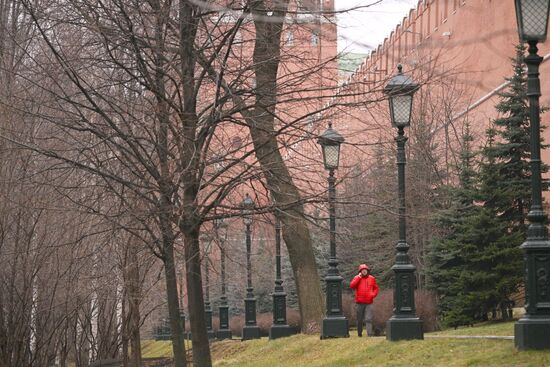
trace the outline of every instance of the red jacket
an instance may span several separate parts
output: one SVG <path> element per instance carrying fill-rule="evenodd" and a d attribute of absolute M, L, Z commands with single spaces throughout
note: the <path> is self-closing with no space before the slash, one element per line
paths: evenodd
<path fill-rule="evenodd" d="M 376 296 L 378 295 L 379 289 L 375 278 L 371 275 L 363 277 L 359 274 L 354 277 L 350 284 L 350 288 L 357 290 L 355 296 L 356 303 L 365 304 L 371 304 Z"/>

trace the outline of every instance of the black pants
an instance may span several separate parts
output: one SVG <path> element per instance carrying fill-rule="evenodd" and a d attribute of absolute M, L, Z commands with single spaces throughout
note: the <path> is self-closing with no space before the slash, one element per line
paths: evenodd
<path fill-rule="evenodd" d="M 365 322 L 368 336 L 373 336 L 373 328 L 372 323 L 373 315 L 372 304 L 364 304 L 356 303 L 357 311 L 357 327 L 358 335 L 362 335 L 363 327 L 363 322 Z"/>

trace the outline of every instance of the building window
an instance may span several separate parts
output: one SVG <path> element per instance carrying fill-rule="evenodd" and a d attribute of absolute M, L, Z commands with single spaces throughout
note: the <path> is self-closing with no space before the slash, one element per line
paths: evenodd
<path fill-rule="evenodd" d="M 431 6 L 429 6 L 429 2 L 427 3 L 426 4 L 427 8 L 424 13 L 426 17 L 426 37 L 430 35 L 431 31 L 431 26 L 430 28 L 431 22 Z"/>
<path fill-rule="evenodd" d="M 241 137 L 237 136 L 235 136 L 231 138 L 231 149 L 235 150 L 241 148 L 243 142 L 242 141 Z"/>
<path fill-rule="evenodd" d="M 294 35 L 292 31 L 288 31 L 286 35 L 286 45 L 291 46 L 295 45 L 294 44 Z"/>
<path fill-rule="evenodd" d="M 400 35 L 397 41 L 397 59 L 399 63 L 401 60 L 402 53 L 401 51 L 402 45 L 401 38 L 402 38 Z"/>
<path fill-rule="evenodd" d="M 313 30 L 311 36 L 311 45 L 314 46 L 318 45 L 319 43 L 319 32 L 317 30 Z"/>
<path fill-rule="evenodd" d="M 424 32 L 424 22 L 425 24 L 424 17 L 424 13 L 421 13 L 419 16 L 420 20 L 420 24 L 418 29 L 419 37 L 420 38 L 418 42 L 422 44 Z M 414 32 L 414 27 L 413 30 Z"/>
<path fill-rule="evenodd" d="M 437 30 L 440 23 L 440 16 L 439 12 L 440 10 L 439 1 L 436 1 L 435 6 L 435 13 L 434 30 Z"/>
<path fill-rule="evenodd" d="M 408 54 L 408 45 L 410 41 L 409 40 L 410 36 L 409 35 L 410 32 L 403 32 L 401 35 L 402 38 L 404 38 L 403 42 L 404 42 L 403 46 L 404 50 L 404 56 L 406 57 Z"/>
<path fill-rule="evenodd" d="M 297 5 L 297 10 L 303 12 L 311 12 L 316 11 L 320 8 L 322 1 L 320 0 L 298 0 L 296 1 Z"/>
<path fill-rule="evenodd" d="M 308 134 L 313 132 L 315 127 L 315 117 L 312 115 L 307 117 L 306 127 L 306 131 Z"/>
<path fill-rule="evenodd" d="M 234 43 L 239 44 L 241 44 L 243 40 L 242 34 L 240 30 L 238 30 L 235 35 L 234 39 Z"/>

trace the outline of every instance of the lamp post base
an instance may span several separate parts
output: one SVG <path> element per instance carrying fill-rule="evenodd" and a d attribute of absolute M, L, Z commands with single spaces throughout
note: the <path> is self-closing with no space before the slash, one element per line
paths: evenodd
<path fill-rule="evenodd" d="M 287 337 L 292 335 L 295 334 L 294 329 L 288 325 L 284 324 L 283 325 L 275 324 L 273 325 L 272 325 L 269 331 L 269 339 L 271 340 L 283 337 Z"/>
<path fill-rule="evenodd" d="M 232 338 L 232 333 L 230 329 L 219 329 L 216 334 L 216 338 L 219 340 L 230 339 Z"/>
<path fill-rule="evenodd" d="M 539 349 L 550 349 L 550 338 L 548 337 L 550 334 L 550 317 L 544 318 L 522 318 L 514 325 L 515 331 L 515 335 L 514 339 L 516 348 L 520 350 Z"/>
<path fill-rule="evenodd" d="M 260 330 L 258 326 L 244 326 L 242 332 L 242 338 L 243 342 L 245 340 L 258 339 L 260 338 Z"/>
<path fill-rule="evenodd" d="M 407 340 L 420 339 L 424 339 L 423 330 L 423 321 L 416 317 L 410 318 L 399 318 L 391 317 L 386 323 L 386 339 L 389 341 Z"/>
<path fill-rule="evenodd" d="M 212 328 L 212 310 L 211 310 L 209 302 L 208 303 L 205 307 L 206 311 L 205 312 L 206 323 L 207 329 L 207 335 L 209 340 L 215 339 L 215 333 Z"/>
<path fill-rule="evenodd" d="M 338 317 L 327 317 L 323 319 L 321 327 L 321 339 L 333 338 L 344 337 L 349 337 L 349 331 L 348 320 L 343 316 Z"/>

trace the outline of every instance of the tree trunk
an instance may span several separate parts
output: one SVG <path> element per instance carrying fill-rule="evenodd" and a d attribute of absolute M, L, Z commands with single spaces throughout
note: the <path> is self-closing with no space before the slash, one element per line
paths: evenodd
<path fill-rule="evenodd" d="M 183 188 L 183 201 L 182 210 L 178 219 L 179 227 L 184 237 L 184 251 L 186 264 L 186 280 L 188 296 L 188 305 L 192 335 L 193 365 L 199 367 L 208 367 L 212 365 L 206 325 L 206 321 L 203 297 L 201 273 L 201 263 L 199 241 L 200 220 L 196 217 L 198 212 L 197 200 L 201 179 L 200 173 L 199 156 L 197 152 L 201 151 L 196 135 L 198 124 L 196 89 L 196 54 L 195 42 L 201 11 L 201 7 L 193 2 L 185 0 L 179 0 L 179 14 L 180 40 L 179 49 L 181 74 L 182 82 L 183 108 L 181 112 L 182 128 L 182 137 L 186 143 L 182 146 L 181 159 L 181 165 L 186 167 L 186 173 L 180 183 Z"/>
<path fill-rule="evenodd" d="M 170 323 L 172 335 L 172 346 L 174 357 L 174 367 L 186 367 L 187 365 L 183 335 L 182 326 L 180 321 L 179 306 L 177 287 L 177 283 L 175 267 L 173 241 L 165 241 L 164 246 L 164 263 L 166 283 L 167 299 Z"/>
<path fill-rule="evenodd" d="M 140 331 L 140 312 L 139 307 L 141 298 L 140 295 L 139 284 L 137 284 L 135 296 L 132 297 L 128 305 L 129 309 L 130 345 L 130 366 L 135 367 L 141 367 L 141 354 Z M 139 283 L 139 271 L 136 263 L 136 279 Z"/>
<path fill-rule="evenodd" d="M 126 333 L 125 338 L 129 339 L 130 343 L 130 351 L 129 366 L 134 367 L 140 367 L 141 365 L 140 321 L 141 285 L 137 249 L 134 243 L 128 243 L 128 253 L 126 267 L 127 306 L 126 325 Z"/>
<path fill-rule="evenodd" d="M 181 228 L 184 235 L 186 266 L 186 271 L 188 302 L 188 306 L 192 337 L 193 363 L 195 367 L 208 367 L 212 366 L 209 345 L 206 329 L 206 323 L 201 275 L 201 263 L 199 241 L 199 233 L 197 230 L 185 231 Z"/>
<path fill-rule="evenodd" d="M 265 4 L 256 3 L 257 7 L 252 10 L 254 21 L 256 28 L 255 48 L 253 58 L 257 89 L 255 108 L 249 113 L 243 113 L 249 126 L 257 157 L 265 174 L 269 189 L 278 206 L 284 208 L 285 213 L 282 217 L 283 236 L 287 247 L 296 283 L 302 326 L 302 332 L 311 333 L 318 331 L 320 322 L 324 315 L 323 298 L 309 230 L 304 215 L 304 210 L 299 191 L 293 181 L 278 148 L 274 117 L 277 100 L 277 77 L 280 60 L 280 38 L 283 25 L 282 22 L 265 22 Z M 284 19 L 289 0 L 279 2 L 273 14 L 273 19 Z"/>
<path fill-rule="evenodd" d="M 122 323 L 121 328 L 122 353 L 123 367 L 129 367 L 129 348 L 128 343 L 129 327 L 128 310 L 127 312 L 128 304 L 128 281 L 127 274 L 124 274 L 125 282 L 125 289 L 123 293 L 122 307 L 121 312 Z M 123 270 L 126 272 L 126 269 Z"/>

